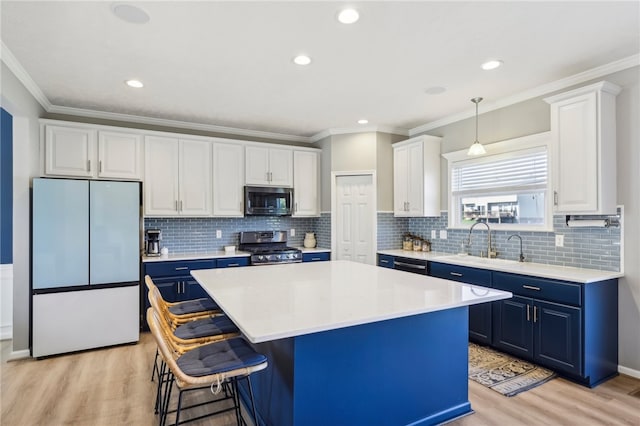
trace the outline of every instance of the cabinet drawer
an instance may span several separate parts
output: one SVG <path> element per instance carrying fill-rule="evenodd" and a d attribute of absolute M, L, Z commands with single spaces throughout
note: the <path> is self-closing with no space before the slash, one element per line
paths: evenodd
<path fill-rule="evenodd" d="M 223 258 L 217 259 L 217 267 L 219 268 L 240 267 L 249 265 L 249 257 L 234 257 L 230 258 Z"/>
<path fill-rule="evenodd" d="M 552 302 L 563 303 L 577 306 L 581 306 L 581 298 L 582 286 L 578 284 L 520 275 L 497 272 L 493 272 L 493 286 L 498 289 L 511 292 L 518 295 L 551 301 Z"/>
<path fill-rule="evenodd" d="M 378 254 L 378 266 L 390 268 L 394 268 L 394 257 L 389 255 Z"/>
<path fill-rule="evenodd" d="M 435 277 L 442 278 L 465 283 L 486 286 L 491 286 L 491 271 L 483 269 L 479 269 L 462 266 L 446 264 L 445 263 L 431 262 L 430 269 L 430 275 Z"/>
<path fill-rule="evenodd" d="M 190 270 L 207 269 L 211 269 L 216 267 L 216 263 L 215 259 L 209 259 L 205 260 L 178 261 L 156 262 L 151 262 L 145 263 L 145 274 L 151 276 L 152 278 L 166 276 L 189 275 Z"/>
<path fill-rule="evenodd" d="M 303 253 L 302 258 L 304 263 L 305 262 L 326 261 L 330 260 L 330 253 L 328 252 L 320 252 L 318 253 Z"/>

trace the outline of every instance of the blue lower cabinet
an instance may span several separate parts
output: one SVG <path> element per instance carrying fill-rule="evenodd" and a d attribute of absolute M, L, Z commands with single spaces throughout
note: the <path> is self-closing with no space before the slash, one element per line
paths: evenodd
<path fill-rule="evenodd" d="M 394 257 L 389 255 L 379 254 L 378 255 L 378 266 L 389 268 L 394 268 Z"/>
<path fill-rule="evenodd" d="M 493 308 L 493 321 L 494 326 L 493 335 L 493 346 L 499 349 L 510 353 L 521 358 L 531 360 L 533 359 L 533 332 L 532 323 L 533 299 L 514 296 L 513 298 L 495 302 Z"/>
<path fill-rule="evenodd" d="M 316 252 L 314 253 L 303 253 L 302 256 L 302 261 L 305 262 L 330 261 L 330 253 L 328 252 Z"/>
<path fill-rule="evenodd" d="M 486 287 L 491 287 L 492 279 L 492 272 L 487 270 L 447 264 L 435 262 L 431 262 L 430 267 L 430 275 L 436 277 Z M 493 339 L 492 330 L 492 303 L 483 303 L 485 304 L 474 305 L 469 307 L 469 339 L 475 342 L 486 345 L 490 345 Z"/>
<path fill-rule="evenodd" d="M 582 313 L 580 308 L 573 307 L 555 303 L 536 301 L 534 305 L 534 360 L 552 369 L 580 376 L 582 369 L 582 358 L 581 349 L 582 345 L 581 320 Z"/>
<path fill-rule="evenodd" d="M 230 258 L 223 258 L 217 259 L 217 266 L 218 268 L 241 267 L 249 265 L 249 257 L 234 257 Z"/>

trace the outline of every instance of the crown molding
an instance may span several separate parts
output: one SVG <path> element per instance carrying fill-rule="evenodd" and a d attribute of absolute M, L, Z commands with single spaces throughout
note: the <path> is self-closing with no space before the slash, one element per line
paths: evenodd
<path fill-rule="evenodd" d="M 408 129 L 386 126 L 358 126 L 360 127 L 346 128 L 331 128 L 318 133 L 310 137 L 312 143 L 313 143 L 330 136 L 346 134 L 365 133 L 371 132 L 395 134 L 405 136 L 409 135 Z"/>
<path fill-rule="evenodd" d="M 527 90 L 523 92 L 492 102 L 486 103 L 483 109 L 483 113 L 506 107 L 521 102 L 538 97 L 597 78 L 640 65 L 640 55 L 636 54 L 571 76 Z M 448 116 L 408 130 L 411 137 L 433 129 L 465 119 L 475 116 L 475 108 L 470 110 Z"/>
<path fill-rule="evenodd" d="M 261 131 L 198 123 L 176 120 L 164 119 L 142 116 L 109 112 L 90 110 L 85 109 L 52 105 L 48 110 L 49 113 L 65 114 L 78 116 L 128 122 L 193 130 L 197 130 L 241 136 L 298 142 L 311 143 L 311 138 L 304 136 Z"/>
<path fill-rule="evenodd" d="M 51 103 L 42 91 L 24 68 L 15 57 L 8 47 L 0 39 L 0 58 L 7 66 L 17 78 L 40 104 L 46 111 L 51 107 Z"/>

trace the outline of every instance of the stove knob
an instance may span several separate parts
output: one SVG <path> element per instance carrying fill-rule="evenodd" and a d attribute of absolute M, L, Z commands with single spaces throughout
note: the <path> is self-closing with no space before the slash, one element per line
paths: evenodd
<path fill-rule="evenodd" d="M 258 260 L 264 260 L 264 256 L 263 255 L 259 255 L 258 258 Z"/>

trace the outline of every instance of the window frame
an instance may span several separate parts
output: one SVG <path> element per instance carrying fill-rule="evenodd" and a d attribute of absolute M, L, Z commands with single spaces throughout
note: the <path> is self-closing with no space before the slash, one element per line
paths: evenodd
<path fill-rule="evenodd" d="M 452 183 L 452 173 L 454 166 L 462 162 L 469 163 L 486 163 L 488 158 L 495 156 L 501 157 L 505 154 L 538 148 L 546 148 L 547 156 L 547 182 L 544 190 L 544 222 L 540 225 L 509 223 L 490 223 L 492 230 L 509 231 L 524 231 L 553 232 L 553 197 L 552 184 L 553 180 L 552 159 L 553 154 L 551 132 L 544 132 L 530 135 L 488 144 L 484 144 L 486 154 L 475 157 L 467 156 L 467 149 L 443 154 L 442 155 L 447 161 L 448 165 L 447 169 L 448 211 L 448 229 L 463 229 L 468 230 L 472 225 L 466 225 L 461 222 L 460 196 L 453 196 Z M 486 196 L 488 191 L 478 191 L 478 196 Z M 495 191 L 494 195 L 500 195 L 500 191 Z M 465 197 L 474 196 L 467 193 Z"/>

